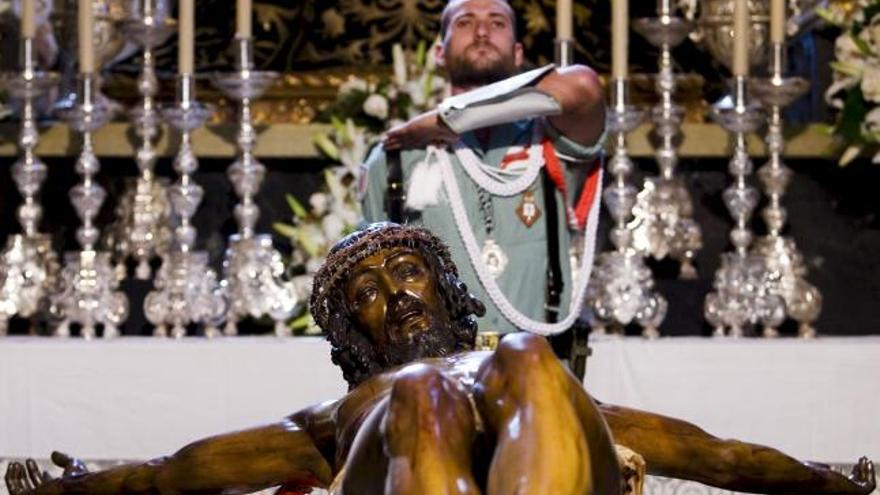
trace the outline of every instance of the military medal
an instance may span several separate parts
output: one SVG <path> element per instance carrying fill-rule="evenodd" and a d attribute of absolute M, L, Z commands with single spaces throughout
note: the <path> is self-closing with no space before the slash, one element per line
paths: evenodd
<path fill-rule="evenodd" d="M 542 213 L 538 206 L 533 193 L 530 191 L 526 191 L 523 195 L 522 201 L 516 210 L 516 213 L 519 218 L 527 228 L 531 228 L 541 215 Z"/>
<path fill-rule="evenodd" d="M 497 243 L 492 238 L 488 238 L 485 242 L 482 249 L 482 259 L 489 273 L 493 278 L 497 278 L 504 270 L 508 262 L 508 257 Z"/>

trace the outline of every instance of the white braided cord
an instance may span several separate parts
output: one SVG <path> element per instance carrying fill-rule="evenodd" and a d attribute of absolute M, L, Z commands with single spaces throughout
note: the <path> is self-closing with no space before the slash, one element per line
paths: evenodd
<path fill-rule="evenodd" d="M 585 302 L 587 285 L 593 264 L 601 194 L 601 170 L 599 170 L 599 181 L 587 221 L 583 244 L 581 264 L 572 296 L 568 315 L 561 321 L 553 324 L 531 319 L 513 306 L 504 294 L 482 260 L 481 250 L 473 233 L 465 208 L 449 155 L 445 150 L 438 150 L 437 157 L 440 163 L 444 186 L 451 206 L 456 227 L 465 247 L 472 265 L 479 280 L 485 289 L 489 297 L 499 309 L 504 317 L 519 329 L 544 336 L 559 334 L 571 328 L 580 314 Z"/>
<path fill-rule="evenodd" d="M 510 170 L 505 171 L 483 164 L 476 155 L 473 150 L 460 140 L 454 146 L 454 151 L 467 175 L 482 189 L 496 196 L 508 197 L 520 194 L 530 187 L 535 181 L 544 163 L 543 150 L 539 128 L 536 124 L 533 129 L 532 136 L 532 142 L 525 148 L 528 155 L 525 168 L 521 172 L 519 167 L 514 167 Z M 513 180 L 503 178 L 503 174 L 514 176 Z"/>

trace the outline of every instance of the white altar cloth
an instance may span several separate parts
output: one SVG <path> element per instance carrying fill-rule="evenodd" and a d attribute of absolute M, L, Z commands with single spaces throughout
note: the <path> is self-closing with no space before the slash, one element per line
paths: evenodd
<path fill-rule="evenodd" d="M 93 342 L 20 337 L 0 338 L 0 458 L 45 457 L 53 448 L 88 459 L 143 459 L 169 454 L 192 439 L 273 421 L 310 404 L 340 396 L 347 388 L 330 361 L 328 344 L 316 338 L 277 339 L 241 337 L 215 340 L 187 339 L 180 341 L 132 338 Z M 594 352 L 587 365 L 587 388 L 600 400 L 679 417 L 696 423 L 720 437 L 738 438 L 775 446 L 797 457 L 828 462 L 852 463 L 862 454 L 880 461 L 880 337 L 821 338 L 814 341 L 675 338 L 647 341 L 636 338 L 613 338 L 591 342 Z"/>

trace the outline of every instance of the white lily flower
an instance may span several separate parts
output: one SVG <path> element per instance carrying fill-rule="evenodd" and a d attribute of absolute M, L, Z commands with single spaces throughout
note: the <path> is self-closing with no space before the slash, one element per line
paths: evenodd
<path fill-rule="evenodd" d="M 875 103 L 880 103 L 880 65 L 873 63 L 865 65 L 861 81 L 861 89 L 865 99 Z"/>
<path fill-rule="evenodd" d="M 326 239 L 328 239 L 330 243 L 334 243 L 341 237 L 346 225 L 343 219 L 339 216 L 331 213 L 327 215 L 322 219 L 321 224 L 322 231 Z"/>
<path fill-rule="evenodd" d="M 392 47 L 392 55 L 394 79 L 396 86 L 403 86 L 406 82 L 408 78 L 407 75 L 407 64 L 405 55 L 402 47 L 399 43 L 395 43 Z"/>
<path fill-rule="evenodd" d="M 330 207 L 331 199 L 329 195 L 325 193 L 321 192 L 316 192 L 310 196 L 309 202 L 312 209 L 312 213 L 317 216 L 322 216 L 328 211 Z"/>
<path fill-rule="evenodd" d="M 365 101 L 363 105 L 363 110 L 366 114 L 374 117 L 378 119 L 383 120 L 388 117 L 389 107 L 388 100 L 383 96 L 379 94 L 371 94 Z"/>
<path fill-rule="evenodd" d="M 368 85 L 366 81 L 360 78 L 355 77 L 351 77 L 339 86 L 339 90 L 340 96 L 354 91 L 360 91 L 364 92 L 368 91 Z"/>

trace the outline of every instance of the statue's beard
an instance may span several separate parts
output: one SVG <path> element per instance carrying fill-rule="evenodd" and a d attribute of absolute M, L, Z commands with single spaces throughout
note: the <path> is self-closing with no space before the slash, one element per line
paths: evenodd
<path fill-rule="evenodd" d="M 412 309 L 418 309 L 425 312 L 428 317 L 428 326 L 412 334 L 406 335 L 401 332 L 391 334 L 387 343 L 381 347 L 375 345 L 371 346 L 373 354 L 372 359 L 380 369 L 384 370 L 411 362 L 419 359 L 446 356 L 454 353 L 459 346 L 453 324 L 444 311 L 439 314 L 432 314 L 422 301 L 404 294 L 396 303 L 396 310 L 389 311 L 389 317 L 385 324 L 387 328 L 394 324 L 395 315 L 403 314 Z"/>
<path fill-rule="evenodd" d="M 452 85 L 461 88 L 476 88 L 508 78 L 514 75 L 517 71 L 514 60 L 513 55 L 501 53 L 495 46 L 488 43 L 479 41 L 469 45 L 459 56 L 449 57 L 446 61 L 446 66 Z M 496 57 L 492 59 L 481 58 L 478 63 L 468 58 L 467 53 L 469 49 L 482 47 L 495 51 Z"/>

